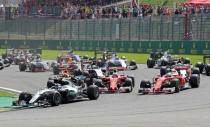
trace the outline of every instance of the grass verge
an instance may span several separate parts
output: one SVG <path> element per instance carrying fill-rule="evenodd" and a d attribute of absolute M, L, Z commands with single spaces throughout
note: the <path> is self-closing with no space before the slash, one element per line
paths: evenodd
<path fill-rule="evenodd" d="M 123 56 L 127 56 L 125 57 L 130 60 L 135 60 L 137 63 L 142 64 L 146 64 L 146 62 L 149 56 L 149 54 L 137 53 L 117 53 L 119 57 Z M 45 59 L 51 60 L 56 59 L 57 56 L 61 55 L 64 51 L 58 50 L 43 50 L 42 53 L 42 58 Z M 191 63 L 194 64 L 199 61 L 202 61 L 202 57 L 204 56 L 200 55 L 195 55 L 185 54 L 182 54 L 178 55 L 178 56 L 186 58 L 187 57 L 191 59 Z M 91 57 L 94 56 L 94 51 L 75 51 L 75 53 L 82 56 L 87 55 Z M 5 49 L 0 49 L 0 54 L 1 54 L 5 52 Z"/>
<path fill-rule="evenodd" d="M 186 1 L 187 0 L 138 0 L 142 3 L 149 3 L 149 4 L 158 6 L 159 4 L 159 6 L 163 5 L 171 7 L 173 7 L 173 3 L 176 2 L 178 5 Z"/>
<path fill-rule="evenodd" d="M 0 90 L 0 97 L 14 97 L 15 95 L 15 93 L 7 92 L 9 91 Z"/>
<path fill-rule="evenodd" d="M 142 64 L 146 64 L 146 62 L 149 56 L 149 54 L 132 53 L 118 53 L 117 52 L 118 56 L 122 57 L 120 56 L 124 56 L 128 59 L 131 60 L 135 60 L 137 63 Z M 57 50 L 43 50 L 42 57 L 44 59 L 56 59 L 57 56 L 62 54 L 63 51 Z M 186 58 L 186 57 L 191 59 L 191 63 L 194 64 L 199 61 L 202 61 L 202 55 L 189 55 L 181 54 L 177 56 L 182 57 Z M 94 56 L 94 52 L 92 51 L 75 51 L 75 53 L 82 56 L 87 55 L 91 57 Z"/>

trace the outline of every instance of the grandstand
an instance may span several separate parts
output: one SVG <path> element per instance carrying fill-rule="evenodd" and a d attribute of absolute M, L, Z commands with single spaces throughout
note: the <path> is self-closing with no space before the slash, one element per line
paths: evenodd
<path fill-rule="evenodd" d="M 0 29 L 0 38 L 7 40 L 25 39 L 28 40 L 36 40 L 37 38 L 45 40 L 127 40 L 131 41 L 142 40 L 181 40 L 185 39 L 185 35 L 190 35 L 190 40 L 209 40 L 210 27 L 210 6 L 180 6 L 173 12 L 168 6 L 163 6 L 155 7 L 149 4 L 139 4 L 141 5 L 134 4 L 129 0 L 114 0 L 112 1 L 106 0 L 102 3 L 98 2 L 98 0 L 84 0 L 79 2 L 78 0 L 30 0 L 27 2 L 20 2 L 18 7 L 9 12 L 15 12 L 12 16 L 16 20 L 0 21 L 1 26 Z M 186 18 L 185 14 L 189 14 L 189 18 Z"/>

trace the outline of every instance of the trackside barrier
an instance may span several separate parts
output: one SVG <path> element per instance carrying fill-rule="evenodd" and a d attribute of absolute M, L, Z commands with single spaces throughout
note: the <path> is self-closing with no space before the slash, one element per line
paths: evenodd
<path fill-rule="evenodd" d="M 94 41 L 87 40 L 89 41 L 83 40 L 62 40 L 64 41 L 56 40 L 0 40 L 0 48 L 19 48 L 23 49 L 30 48 L 38 48 L 53 50 L 67 50 L 72 49 L 84 51 L 99 50 L 104 50 L 120 52 L 144 53 L 148 53 L 152 51 L 169 51 L 170 53 L 181 54 L 210 54 L 210 41 L 100 41 L 92 40 Z"/>

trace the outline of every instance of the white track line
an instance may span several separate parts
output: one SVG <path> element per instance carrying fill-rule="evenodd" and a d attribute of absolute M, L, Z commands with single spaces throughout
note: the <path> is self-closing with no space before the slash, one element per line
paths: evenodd
<path fill-rule="evenodd" d="M 4 87 L 0 87 L 0 89 L 11 92 L 17 93 L 18 94 L 22 92 L 22 91 L 17 90 L 9 88 Z"/>

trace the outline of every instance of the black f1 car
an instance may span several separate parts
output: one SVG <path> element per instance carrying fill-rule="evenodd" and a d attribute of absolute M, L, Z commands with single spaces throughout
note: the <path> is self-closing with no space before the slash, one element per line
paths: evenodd
<path fill-rule="evenodd" d="M 203 63 L 201 62 L 197 62 L 195 65 L 195 67 L 199 68 L 200 73 L 203 74 L 207 74 L 205 75 L 210 76 L 210 63 L 207 63 L 207 59 L 209 59 L 210 57 L 210 55 L 204 55 L 203 58 Z"/>
<path fill-rule="evenodd" d="M 0 59 L 0 70 L 4 69 L 5 67 L 9 67 L 11 64 L 8 59 Z"/>
<path fill-rule="evenodd" d="M 177 58 L 177 57 L 170 54 L 168 54 L 168 52 L 153 52 L 150 54 L 150 58 L 147 59 L 147 67 L 150 68 L 156 67 L 154 68 L 159 68 L 163 66 L 169 66 L 174 65 L 178 63 L 186 64 L 190 64 L 190 60 L 189 58 L 185 58 L 181 57 L 182 58 Z"/>

